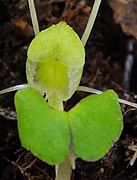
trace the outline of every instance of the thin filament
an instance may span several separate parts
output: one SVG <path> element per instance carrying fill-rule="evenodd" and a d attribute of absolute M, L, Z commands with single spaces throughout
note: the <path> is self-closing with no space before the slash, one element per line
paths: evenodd
<path fill-rule="evenodd" d="M 10 92 L 19 90 L 25 88 L 29 87 L 28 86 L 28 84 L 21 84 L 23 85 L 18 85 L 4 89 L 0 91 L 0 95 L 3 94 Z"/>
<path fill-rule="evenodd" d="M 96 94 L 101 94 L 102 92 L 102 91 L 92 88 L 84 86 L 78 86 L 77 91 L 82 91 Z"/>
<path fill-rule="evenodd" d="M 98 11 L 102 0 L 95 0 L 93 7 L 91 11 L 89 19 L 86 27 L 84 31 L 83 35 L 81 39 L 83 45 L 84 47 L 88 39 L 94 24 Z"/>
<path fill-rule="evenodd" d="M 95 89 L 83 86 L 79 86 L 77 89 L 77 91 L 82 91 L 96 94 L 99 94 L 104 93 L 102 91 Z M 131 106 L 137 108 L 137 104 L 126 100 L 120 99 L 118 99 L 119 103 L 120 103 Z"/>
<path fill-rule="evenodd" d="M 38 22 L 36 11 L 35 7 L 34 2 L 33 0 L 28 0 L 29 7 L 30 11 L 31 18 L 34 31 L 35 36 L 37 36 L 39 33 L 40 32 Z"/>

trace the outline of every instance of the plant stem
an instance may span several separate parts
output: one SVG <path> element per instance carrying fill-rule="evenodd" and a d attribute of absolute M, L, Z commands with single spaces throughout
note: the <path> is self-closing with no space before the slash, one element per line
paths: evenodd
<path fill-rule="evenodd" d="M 91 11 L 89 19 L 86 27 L 82 37 L 81 40 L 83 44 L 84 47 L 89 37 L 91 31 L 93 27 L 97 14 L 102 0 L 95 0 L 93 7 Z"/>
<path fill-rule="evenodd" d="M 77 91 L 82 91 L 96 94 L 101 94 L 102 92 L 102 91 L 92 88 L 84 86 L 78 86 Z"/>
<path fill-rule="evenodd" d="M 22 85 L 18 85 L 11 87 L 1 90 L 0 89 L 0 94 L 4 94 L 10 92 L 15 91 L 25 88 L 29 87 L 28 86 L 28 84 L 20 84 Z"/>
<path fill-rule="evenodd" d="M 60 167 L 57 167 L 56 178 L 56 180 L 70 180 L 71 178 L 72 168 L 71 164 L 71 160 L 68 158 L 66 158 L 63 163 L 58 166 Z"/>
<path fill-rule="evenodd" d="M 72 171 L 72 162 L 70 158 L 69 157 L 65 159 L 63 163 L 60 164 L 55 167 L 56 174 L 56 178 L 54 179 L 59 180 L 70 180 Z M 48 98 L 48 101 L 49 105 L 55 109 L 59 110 L 60 111 L 64 111 L 63 104 L 64 103 L 60 101 L 56 96 L 51 96 L 53 97 Z"/>
<path fill-rule="evenodd" d="M 119 102 L 123 104 L 131 106 L 135 108 L 137 108 L 137 104 L 126 100 L 120 99 L 119 98 Z"/>
<path fill-rule="evenodd" d="M 1 90 L 0 91 L 0 95 L 3 94 L 8 93 L 14 91 L 15 91 L 29 87 L 28 84 L 20 84 L 22 85 L 18 85 L 11 87 Z M 102 91 L 92 88 L 83 86 L 79 86 L 77 89 L 77 91 L 82 91 L 91 93 L 98 94 L 102 93 Z M 122 99 L 119 98 L 119 102 L 123 104 L 131 106 L 137 108 L 137 104 L 126 100 Z M 61 107 L 62 107 L 62 105 L 57 109 L 63 111 Z"/>
<path fill-rule="evenodd" d="M 32 22 L 35 36 L 37 36 L 39 33 L 39 28 L 38 21 L 36 13 L 35 4 L 34 6 L 34 1 L 32 0 L 28 0 L 29 6 L 31 17 Z"/>
<path fill-rule="evenodd" d="M 49 105 L 55 109 L 62 111 L 64 111 L 63 104 L 62 100 L 61 100 L 55 95 L 56 96 L 52 95 L 51 97 L 47 97 Z"/>
<path fill-rule="evenodd" d="M 96 89 L 83 86 L 79 86 L 77 89 L 77 91 L 82 91 L 96 94 L 100 94 L 104 92 L 101 91 Z M 131 106 L 135 108 L 137 108 L 137 104 L 126 100 L 120 99 L 118 99 L 119 102 L 123 104 Z"/>

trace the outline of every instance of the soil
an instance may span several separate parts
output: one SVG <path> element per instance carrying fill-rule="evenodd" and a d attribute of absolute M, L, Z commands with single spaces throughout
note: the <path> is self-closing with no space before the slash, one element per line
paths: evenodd
<path fill-rule="evenodd" d="M 104 91 L 108 89 L 112 89 L 116 91 L 119 97 L 133 102 L 137 102 L 137 85 L 136 81 L 137 77 L 137 39 L 134 25 L 137 18 L 137 13 L 131 13 L 131 7 L 137 8 L 137 1 L 117 1 L 117 5 L 115 0 L 103 0 L 93 29 L 91 35 L 85 48 L 86 52 L 86 61 L 82 78 L 81 85 L 95 88 Z M 34 37 L 27 0 L 0 0 L 0 89 L 2 89 L 19 84 L 27 83 L 25 72 L 25 66 L 27 55 L 27 49 L 29 44 Z M 14 104 L 14 93 L 7 93 L 9 94 L 0 95 L 0 180 L 49 180 L 54 179 L 55 176 L 54 167 L 48 165 L 35 157 L 29 152 L 22 147 L 18 135 L 16 114 Z M 136 150 L 132 148 L 134 144 L 137 150 L 137 110 L 125 105 L 120 105 L 123 113 L 124 129 L 119 140 L 115 144 L 104 158 L 96 162 L 85 162 L 81 159 L 77 159 L 76 164 L 76 168 L 72 174 L 72 180 L 137 180 L 137 162 L 136 160 L 132 166 L 129 164 Z M 81 37 L 88 19 L 90 11 L 94 1 L 92 0 L 83 1 L 77 0 L 51 0 L 47 1 L 41 0 L 36 0 L 36 4 L 40 29 L 44 29 L 64 19 L 78 34 Z M 65 102 L 65 110 L 68 110 L 84 97 L 88 95 L 88 93 L 76 92 L 71 99 Z M 129 55 L 133 59 L 127 68 L 126 64 L 127 64 Z M 130 44 L 133 48 L 128 48 Z"/>

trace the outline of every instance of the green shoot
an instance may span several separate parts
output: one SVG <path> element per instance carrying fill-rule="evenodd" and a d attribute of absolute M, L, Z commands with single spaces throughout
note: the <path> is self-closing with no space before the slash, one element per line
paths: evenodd
<path fill-rule="evenodd" d="M 30 12 L 32 22 L 35 36 L 37 36 L 39 33 L 39 28 L 38 21 L 36 13 L 35 4 L 34 6 L 34 1 L 32 0 L 28 0 Z"/>
<path fill-rule="evenodd" d="M 18 85 L 4 89 L 0 91 L 0 95 L 3 94 L 8 93 L 14 91 L 15 91 L 29 87 L 28 86 L 28 84 L 21 84 L 23 85 Z"/>
<path fill-rule="evenodd" d="M 86 27 L 82 37 L 81 40 L 83 44 L 84 47 L 88 39 L 94 24 L 95 20 L 97 16 L 100 5 L 102 0 L 95 0 L 91 13 L 89 17 L 89 19 Z"/>

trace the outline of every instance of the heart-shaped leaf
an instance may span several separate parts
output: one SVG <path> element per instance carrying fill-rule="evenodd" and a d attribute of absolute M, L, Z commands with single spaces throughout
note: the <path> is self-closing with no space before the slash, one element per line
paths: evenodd
<path fill-rule="evenodd" d="M 89 96 L 78 103 L 69 113 L 69 117 L 70 125 L 72 133 L 74 146 L 74 151 L 77 156 L 87 161 L 94 161 L 98 160 L 104 156 L 108 151 L 111 147 L 115 141 L 117 141 L 121 133 L 123 125 L 122 122 L 122 115 L 118 101 L 118 99 L 117 95 L 114 91 L 110 90 L 107 91 L 99 95 L 93 95 Z"/>
<path fill-rule="evenodd" d="M 45 101 L 44 99 L 36 90 L 27 88 L 29 89 L 27 89 L 21 90 L 16 93 L 15 98 L 15 103 L 16 109 L 18 116 L 18 124 L 19 134 L 21 141 L 22 145 L 29 150 L 35 155 L 37 156 L 44 161 L 51 165 L 53 165 L 57 164 L 61 162 L 67 157 L 69 156 L 70 138 L 69 125 L 67 119 L 66 113 L 52 109 Z"/>
<path fill-rule="evenodd" d="M 101 158 L 106 154 L 113 144 L 119 137 L 121 133 L 123 125 L 122 120 L 122 115 L 118 101 L 118 98 L 115 92 L 111 90 L 108 91 L 99 95 L 92 95 L 82 100 L 73 108 L 68 112 L 62 112 L 51 108 L 41 95 L 34 89 L 30 88 L 18 91 L 15 97 L 15 104 L 18 116 L 18 125 L 20 138 L 23 146 L 31 151 L 35 155 L 41 159 L 49 164 L 54 165 L 62 162 L 65 158 L 69 156 L 71 143 L 70 137 L 72 133 L 72 139 L 74 150 L 76 156 L 88 161 L 95 161 Z"/>

